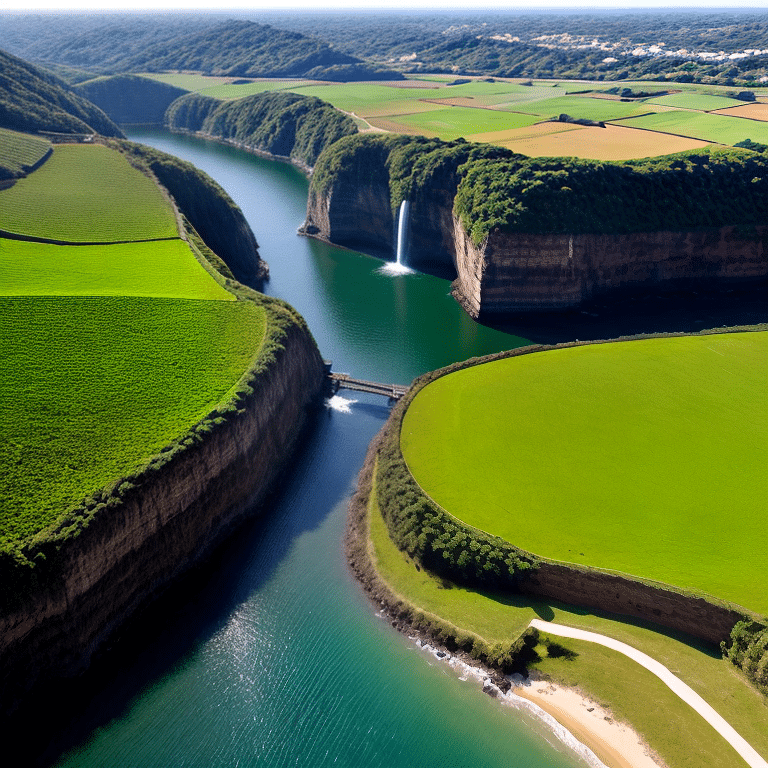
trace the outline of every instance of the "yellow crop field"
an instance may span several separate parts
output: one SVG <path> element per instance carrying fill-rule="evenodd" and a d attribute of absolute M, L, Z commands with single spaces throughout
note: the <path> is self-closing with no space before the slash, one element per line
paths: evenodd
<path fill-rule="evenodd" d="M 761 121 L 768 121 L 768 103 L 760 102 L 756 102 L 745 105 L 718 110 L 712 114 L 732 116 Z"/>
<path fill-rule="evenodd" d="M 499 144 L 526 155 L 535 157 L 552 156 L 567 156 L 605 160 L 624 160 L 657 156 L 706 147 L 708 142 L 677 136 L 610 125 L 604 128 L 573 126 L 577 130 L 542 130 L 534 134 L 533 129 L 551 125 L 564 125 L 556 123 L 537 124 L 527 129 L 530 135 L 514 137 L 509 139 L 497 138 L 492 134 L 471 136 L 471 140 Z"/>

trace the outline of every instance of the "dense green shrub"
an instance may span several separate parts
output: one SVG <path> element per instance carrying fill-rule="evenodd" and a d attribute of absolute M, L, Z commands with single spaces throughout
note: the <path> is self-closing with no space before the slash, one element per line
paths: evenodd
<path fill-rule="evenodd" d="M 727 647 L 723 642 L 723 653 L 732 663 L 743 671 L 749 679 L 768 694 L 768 626 L 759 622 L 746 619 L 736 623 L 731 633 L 731 646 Z"/>
<path fill-rule="evenodd" d="M 563 158 L 518 158 L 502 161 L 482 160 L 463 166 L 454 209 L 477 245 L 493 230 L 541 233 L 622 233 L 646 231 L 675 230 L 728 225 L 755 225 L 768 221 L 768 160 L 760 155 L 731 150 L 714 152 L 696 151 L 639 161 L 615 163 Z"/>
<path fill-rule="evenodd" d="M 221 105 L 221 101 L 212 97 L 197 93 L 189 93 L 178 98 L 169 105 L 163 118 L 164 125 L 173 130 L 186 130 L 196 132 L 201 130 L 206 119 L 211 112 Z"/>

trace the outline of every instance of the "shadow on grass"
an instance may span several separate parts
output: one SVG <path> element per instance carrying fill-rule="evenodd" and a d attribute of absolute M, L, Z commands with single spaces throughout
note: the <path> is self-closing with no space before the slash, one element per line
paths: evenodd
<path fill-rule="evenodd" d="M 556 601 L 544 601 L 522 594 L 504 594 L 475 590 L 476 594 L 502 605 L 522 609 L 527 608 L 534 612 L 541 620 L 568 624 L 568 614 L 581 617 L 590 616 L 644 629 L 684 644 L 712 658 L 719 659 L 722 655 L 718 646 L 677 630 L 665 627 L 646 620 L 630 616 L 597 610 L 589 607 L 577 606 Z M 559 617 L 555 611 L 561 613 Z"/>

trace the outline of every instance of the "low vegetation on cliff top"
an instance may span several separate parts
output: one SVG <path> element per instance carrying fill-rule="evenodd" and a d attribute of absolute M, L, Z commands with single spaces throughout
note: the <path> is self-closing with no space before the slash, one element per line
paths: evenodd
<path fill-rule="evenodd" d="M 467 368 L 434 381 L 418 393 L 405 415 L 401 435 L 402 450 L 413 476 L 429 497 L 464 522 L 544 557 L 619 571 L 712 595 L 761 613 L 768 613 L 763 585 L 768 575 L 759 536 L 768 490 L 766 477 L 768 413 L 765 385 L 768 332 L 664 338 L 554 350 Z"/>

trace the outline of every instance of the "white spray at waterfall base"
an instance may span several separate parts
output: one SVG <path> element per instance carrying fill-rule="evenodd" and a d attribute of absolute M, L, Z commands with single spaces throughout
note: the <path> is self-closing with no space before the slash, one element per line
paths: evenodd
<path fill-rule="evenodd" d="M 408 242 L 408 231 L 410 212 L 410 202 L 406 200 L 402 200 L 399 210 L 396 247 L 396 258 L 394 262 L 386 262 L 384 266 L 379 269 L 381 273 L 393 275 L 400 274 L 408 274 L 414 271 L 406 266 Z"/>

